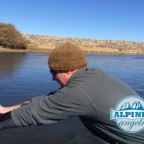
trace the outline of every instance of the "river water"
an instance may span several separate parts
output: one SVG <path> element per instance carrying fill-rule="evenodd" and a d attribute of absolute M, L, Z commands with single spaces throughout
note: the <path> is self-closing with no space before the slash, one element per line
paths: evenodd
<path fill-rule="evenodd" d="M 0 104 L 6 106 L 15 104 L 25 100 L 31 99 L 32 97 L 41 95 L 49 93 L 51 91 L 55 90 L 59 87 L 57 83 L 52 81 L 47 64 L 48 54 L 44 53 L 0 53 Z M 11 143 L 20 144 L 77 144 L 98 144 L 96 137 L 91 134 L 83 125 L 78 118 L 71 118 L 73 119 L 68 119 L 60 122 L 56 124 L 40 126 L 34 126 L 26 128 L 17 128 L 4 130 L 0 131 L 0 144 L 7 144 Z M 122 80 L 144 97 L 144 55 L 97 55 L 87 54 L 88 66 L 92 68 L 96 67 Z"/>

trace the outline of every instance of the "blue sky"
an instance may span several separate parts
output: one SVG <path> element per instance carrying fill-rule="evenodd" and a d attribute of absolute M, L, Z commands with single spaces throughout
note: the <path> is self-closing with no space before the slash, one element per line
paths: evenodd
<path fill-rule="evenodd" d="M 70 37 L 89 38 L 93 39 L 110 40 L 124 40 L 133 41 L 144 42 L 144 0 L 36 0 L 3 0 L 0 4 L 1 5 L 0 10 L 0 22 L 5 23 L 10 23 L 14 25 L 21 33 L 30 34 L 49 35 L 51 36 Z"/>

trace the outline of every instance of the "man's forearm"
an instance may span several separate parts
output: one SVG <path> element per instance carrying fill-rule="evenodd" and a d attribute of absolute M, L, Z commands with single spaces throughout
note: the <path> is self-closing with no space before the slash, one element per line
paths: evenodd
<path fill-rule="evenodd" d="M 31 101 L 27 101 L 23 102 L 20 104 L 15 105 L 6 107 L 0 105 L 0 114 L 4 114 L 9 112 L 15 109 L 20 108 L 20 107 L 28 104 L 29 103 L 31 103 Z"/>
<path fill-rule="evenodd" d="M 12 106 L 4 107 L 0 105 L 0 114 L 4 114 L 11 111 L 20 107 L 20 104 Z"/>
<path fill-rule="evenodd" d="M 11 116 L 11 112 L 12 110 L 20 108 L 20 107 L 28 104 L 32 102 L 30 101 L 26 101 L 20 104 L 14 105 L 15 106 L 4 107 L 0 105 L 0 130 L 4 129 L 17 127 L 17 126 L 14 122 Z"/>

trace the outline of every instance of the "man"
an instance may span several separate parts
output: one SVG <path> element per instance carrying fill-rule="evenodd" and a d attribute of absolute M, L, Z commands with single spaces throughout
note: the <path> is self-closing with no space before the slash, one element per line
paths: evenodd
<path fill-rule="evenodd" d="M 19 126 L 25 126 L 45 124 L 51 124 L 70 117 L 79 117 L 86 127 L 104 143 L 121 144 L 140 144 L 144 143 L 144 133 L 131 134 L 119 129 L 115 122 L 110 120 L 110 109 L 116 106 L 117 102 L 126 96 L 138 95 L 135 91 L 119 80 L 97 69 L 91 69 L 87 68 L 87 64 L 86 59 L 84 53 L 80 47 L 72 43 L 64 43 L 57 47 L 50 53 L 48 63 L 53 79 L 59 83 L 61 87 L 60 89 L 53 93 L 51 93 L 47 96 L 42 96 L 33 98 L 30 102 L 22 103 L 23 107 L 19 105 L 8 107 L 0 107 L 0 112 L 5 113 L 1 118 L 1 128 L 7 128 Z"/>

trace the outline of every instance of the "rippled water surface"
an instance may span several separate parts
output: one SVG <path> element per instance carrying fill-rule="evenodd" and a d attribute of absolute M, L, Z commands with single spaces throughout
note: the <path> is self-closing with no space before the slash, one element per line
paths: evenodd
<path fill-rule="evenodd" d="M 51 80 L 51 76 L 47 64 L 48 54 L 40 53 L 30 53 L 26 54 L 26 53 L 21 54 L 9 53 L 0 53 L 0 104 L 5 105 L 5 106 L 15 104 L 27 99 L 29 99 L 35 96 L 46 94 L 49 92 L 58 88 L 57 84 Z M 73 119 L 68 119 L 56 124 L 52 125 L 48 125 L 35 127 L 36 126 L 25 128 L 8 129 L 6 130 L 0 131 L 0 144 L 14 143 L 17 144 L 33 144 L 31 143 L 40 144 L 94 144 L 98 143 L 95 137 L 89 133 L 85 127 L 81 123 L 78 118 L 71 118 Z M 88 62 L 88 66 L 94 68 L 96 67 L 124 81 L 141 95 L 144 97 L 144 55 L 92 55 L 88 54 L 87 57 Z"/>

